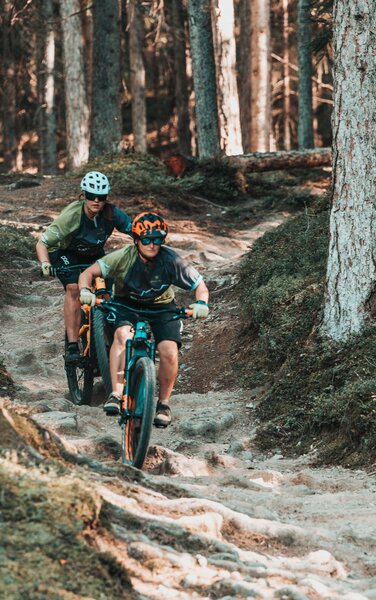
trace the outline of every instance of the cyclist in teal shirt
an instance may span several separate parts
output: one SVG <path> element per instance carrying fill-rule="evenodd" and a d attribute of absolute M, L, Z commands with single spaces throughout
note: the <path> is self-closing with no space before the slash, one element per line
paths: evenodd
<path fill-rule="evenodd" d="M 81 182 L 81 195 L 80 199 L 69 204 L 50 225 L 41 237 L 36 246 L 37 256 L 41 264 L 43 277 L 51 277 L 54 268 L 73 266 L 81 264 L 91 264 L 104 255 L 104 247 L 107 240 L 115 228 L 122 233 L 131 234 L 131 218 L 121 210 L 108 202 L 108 195 L 110 191 L 110 185 L 107 177 L 99 172 L 91 171 L 84 176 Z M 77 341 L 81 319 L 78 286 L 79 271 L 73 270 L 63 275 L 58 276 L 65 288 L 64 311 L 65 325 L 68 341 L 66 364 L 74 364 L 80 357 Z"/>
<path fill-rule="evenodd" d="M 108 254 L 100 259 L 80 275 L 79 282 L 81 303 L 93 306 L 96 298 L 90 289 L 93 279 L 98 276 L 109 277 L 114 280 L 115 290 L 114 300 L 134 309 L 155 310 L 155 317 L 148 318 L 154 336 L 160 359 L 158 374 L 159 394 L 155 422 L 159 426 L 167 426 L 171 423 L 170 397 L 178 370 L 178 349 L 181 345 L 180 322 L 176 320 L 171 321 L 169 313 L 157 313 L 162 308 L 175 307 L 173 285 L 183 289 L 194 291 L 196 300 L 190 306 L 193 310 L 193 318 L 206 318 L 209 312 L 208 303 L 208 289 L 202 277 L 194 267 L 186 263 L 176 252 L 164 245 L 168 230 L 166 223 L 160 216 L 153 213 L 142 213 L 133 220 L 132 229 L 134 244 Z M 107 414 L 118 415 L 120 410 L 120 402 L 123 386 L 126 340 L 133 335 L 131 330 L 137 319 L 137 314 L 127 311 L 116 321 L 114 339 L 110 352 L 110 368 L 113 391 L 105 403 L 104 409 Z"/>

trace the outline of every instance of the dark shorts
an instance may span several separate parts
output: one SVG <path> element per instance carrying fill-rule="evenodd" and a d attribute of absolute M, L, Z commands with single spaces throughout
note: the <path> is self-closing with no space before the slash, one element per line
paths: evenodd
<path fill-rule="evenodd" d="M 61 267 L 69 267 L 77 265 L 84 265 L 89 266 L 104 255 L 104 252 L 94 255 L 90 255 L 77 253 L 67 250 L 58 250 L 49 254 L 49 255 L 52 266 L 56 268 Z M 82 269 L 76 269 L 78 270 L 73 270 L 65 274 L 56 275 L 66 289 L 67 284 L 71 284 L 78 283 L 79 276 Z"/>
<path fill-rule="evenodd" d="M 152 331 L 156 345 L 163 341 L 168 340 L 175 341 L 180 349 L 182 343 L 181 339 L 182 323 L 181 319 L 171 320 L 174 314 L 173 312 L 157 312 L 162 310 L 166 310 L 170 308 L 177 309 L 175 302 L 155 305 L 141 305 L 119 297 L 114 297 L 114 301 L 121 303 L 136 309 L 139 308 L 150 311 L 156 311 L 156 316 L 151 318 L 147 316 L 129 311 L 125 308 L 121 315 L 117 315 L 114 325 L 114 329 L 127 325 L 135 326 L 138 320 L 143 320 L 148 322 Z"/>

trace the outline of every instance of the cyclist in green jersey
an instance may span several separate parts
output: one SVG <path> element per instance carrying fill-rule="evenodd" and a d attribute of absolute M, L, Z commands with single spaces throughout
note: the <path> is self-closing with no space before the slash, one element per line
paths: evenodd
<path fill-rule="evenodd" d="M 80 199 L 69 204 L 50 225 L 38 241 L 36 248 L 38 260 L 41 264 L 43 277 L 50 277 L 54 272 L 54 268 L 67 267 L 83 264 L 91 264 L 104 255 L 104 245 L 115 228 L 122 233 L 131 234 L 131 218 L 121 210 L 108 202 L 108 195 L 110 191 L 109 179 L 101 172 L 91 171 L 84 176 L 81 182 L 81 190 Z M 77 341 L 81 318 L 78 285 L 79 270 L 71 270 L 65 274 L 58 276 L 65 289 L 64 310 L 65 325 L 68 341 L 68 348 L 65 360 L 67 364 L 74 364 L 80 357 Z"/>
<path fill-rule="evenodd" d="M 175 307 L 172 284 L 186 290 L 193 290 L 195 294 L 195 302 L 189 306 L 193 309 L 193 318 L 206 318 L 209 312 L 208 303 L 208 289 L 202 277 L 194 267 L 186 263 L 177 253 L 164 245 L 168 231 L 166 223 L 159 215 L 152 213 L 142 213 L 133 220 L 132 229 L 134 244 L 111 253 L 101 258 L 81 274 L 79 279 L 80 297 L 81 303 L 94 305 L 96 298 L 89 287 L 96 276 L 109 277 L 114 280 L 115 290 L 114 300 L 136 309 L 155 310 L 155 317 L 148 318 L 154 336 L 160 359 L 158 374 L 159 394 L 155 420 L 155 425 L 165 427 L 171 423 L 170 397 L 178 371 L 178 350 L 181 345 L 180 328 L 180 321 L 171 320 L 171 314 L 157 312 L 162 308 Z M 105 412 L 110 415 L 119 415 L 124 373 L 126 340 L 133 335 L 132 326 L 137 322 L 137 314 L 125 310 L 125 314 L 117 318 L 115 325 L 114 341 L 110 351 L 110 369 L 113 390 L 104 405 Z"/>

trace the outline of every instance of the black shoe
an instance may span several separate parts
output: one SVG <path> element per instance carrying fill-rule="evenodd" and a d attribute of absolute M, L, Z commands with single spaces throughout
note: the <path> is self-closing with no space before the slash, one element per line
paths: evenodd
<path fill-rule="evenodd" d="M 158 401 L 156 409 L 156 415 L 154 419 L 154 423 L 155 427 L 164 428 L 171 424 L 171 410 L 168 404 L 159 402 Z"/>
<path fill-rule="evenodd" d="M 116 416 L 120 414 L 121 402 L 121 401 L 118 395 L 111 393 L 108 398 L 105 402 L 103 408 L 107 416 Z"/>
<path fill-rule="evenodd" d="M 68 344 L 65 356 L 65 364 L 71 366 L 76 365 L 80 360 L 81 356 L 79 350 L 77 342 L 73 342 Z"/>

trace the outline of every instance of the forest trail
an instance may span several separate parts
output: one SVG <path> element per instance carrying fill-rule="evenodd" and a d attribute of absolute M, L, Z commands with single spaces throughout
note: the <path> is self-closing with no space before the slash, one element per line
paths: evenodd
<path fill-rule="evenodd" d="M 97 459 L 85 469 L 72 468 L 70 478 L 77 478 L 100 497 L 110 523 L 106 534 L 98 531 L 91 543 L 99 552 L 105 551 L 117 557 L 130 576 L 134 599 L 169 600 L 250 598 L 296 600 L 340 599 L 345 600 L 376 600 L 376 478 L 370 474 L 335 467 L 314 468 L 315 447 L 309 455 L 289 460 L 276 448 L 272 454 L 262 455 L 253 447 L 254 426 L 253 410 L 259 391 L 239 389 L 225 360 L 228 338 L 236 334 L 236 304 L 225 292 L 234 285 L 238 260 L 256 238 L 289 217 L 277 211 L 243 229 L 236 239 L 231 231 L 219 232 L 210 225 L 218 208 L 213 207 L 193 223 L 183 217 L 175 219 L 169 237 L 172 247 L 199 267 L 210 287 L 213 309 L 206 323 L 185 323 L 183 354 L 172 406 L 174 424 L 166 430 L 153 430 L 149 455 L 142 473 L 119 464 L 119 428 L 114 420 L 106 418 L 100 406 L 104 391 L 98 382 L 92 407 L 76 407 L 69 402 L 63 365 L 62 287 L 57 280 L 39 280 L 37 263 L 21 259 L 10 267 L 8 275 L 14 290 L 14 302 L 1 316 L 1 346 L 5 363 L 18 388 L 15 402 L 4 401 L 6 407 L 31 415 L 35 422 L 56 434 L 68 452 Z M 56 198 L 42 207 L 39 216 L 23 212 L 23 220 L 35 226 L 46 223 L 61 207 Z M 1 191 L 0 218 L 14 220 L 14 201 L 10 192 Z M 59 476 L 52 471 L 39 476 L 47 484 Z M 123 236 L 114 236 L 115 248 L 124 242 Z M 207 340 L 222 340 L 213 347 Z M 187 295 L 180 294 L 179 300 L 186 303 Z"/>

